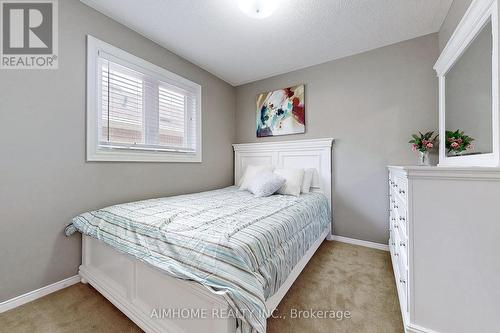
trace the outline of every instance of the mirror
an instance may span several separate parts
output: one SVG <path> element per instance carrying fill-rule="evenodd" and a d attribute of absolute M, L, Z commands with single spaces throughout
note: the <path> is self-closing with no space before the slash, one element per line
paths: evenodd
<path fill-rule="evenodd" d="M 447 132 L 463 131 L 465 136 L 461 136 L 457 133 L 446 136 L 446 156 L 451 157 L 492 153 L 493 148 L 492 111 L 492 25 L 490 20 L 483 27 L 471 43 L 445 75 L 445 128 Z M 467 136 L 474 139 L 469 147 Z"/>

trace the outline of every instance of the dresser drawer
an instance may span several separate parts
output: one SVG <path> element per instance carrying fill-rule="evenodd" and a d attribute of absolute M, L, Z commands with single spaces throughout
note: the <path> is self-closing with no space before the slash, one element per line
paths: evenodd
<path fill-rule="evenodd" d="M 398 250 L 396 246 L 396 241 L 394 233 L 392 233 L 389 242 L 389 248 L 392 261 L 392 266 L 394 274 L 396 280 L 398 280 L 400 275 L 399 272 L 399 268 L 398 259 L 399 255 L 397 252 Z"/>
<path fill-rule="evenodd" d="M 410 213 L 408 207 L 412 194 L 407 191 L 412 188 L 412 179 L 408 179 L 405 170 L 400 168 L 389 168 L 389 178 L 388 182 L 389 188 L 389 214 L 390 224 L 389 247 L 391 254 L 392 263 L 401 311 L 407 321 L 410 317 L 410 300 L 413 296 L 410 292 L 409 284 L 410 284 L 409 278 L 411 270 L 409 257 L 410 253 L 410 230 L 409 226 L 411 222 Z"/>
<path fill-rule="evenodd" d="M 389 178 L 389 182 L 390 194 L 394 196 L 397 194 L 395 178 L 394 176 L 390 176 Z"/>
<path fill-rule="evenodd" d="M 403 240 L 407 240 L 407 223 L 406 210 L 400 205 L 395 205 L 391 207 L 389 215 L 390 229 L 394 230 L 395 233 L 398 233 L 399 237 Z"/>
<path fill-rule="evenodd" d="M 397 231 L 396 229 L 393 235 L 392 247 L 393 246 L 394 248 L 394 254 L 396 258 L 396 261 L 399 263 L 400 260 L 405 260 L 400 258 L 406 258 L 406 253 L 401 253 L 401 245 L 400 247 L 401 240 Z"/>
<path fill-rule="evenodd" d="M 404 231 L 402 231 L 400 225 L 397 221 L 397 215 L 391 217 L 391 229 L 393 230 L 394 234 L 398 236 L 398 239 L 404 237 Z"/>
<path fill-rule="evenodd" d="M 389 250 L 390 248 L 391 255 L 393 255 L 395 250 L 396 245 L 396 241 L 394 233 L 395 233 L 395 230 L 391 227 L 389 230 L 390 235 L 389 242 Z"/>
<path fill-rule="evenodd" d="M 398 176 L 394 176 L 396 177 L 393 177 L 393 187 L 394 193 L 400 197 L 405 203 L 407 202 L 408 190 L 408 186 L 407 179 Z"/>
<path fill-rule="evenodd" d="M 408 266 L 408 253 L 407 249 L 406 240 L 399 237 L 398 237 L 396 241 L 396 245 L 395 246 L 397 249 L 399 255 L 398 256 L 398 261 L 400 268 L 401 269 L 405 268 L 406 270 Z"/>
<path fill-rule="evenodd" d="M 404 265 L 408 265 L 408 239 L 403 226 L 402 225 L 398 220 L 393 226 L 393 230 L 395 235 L 394 238 L 395 243 L 394 245 L 397 250 L 397 252 L 401 254 L 405 256 L 400 259 L 406 264 Z"/>
<path fill-rule="evenodd" d="M 397 233 L 394 233 L 394 237 L 391 245 L 394 248 L 393 253 L 393 271 L 394 271 L 397 288 L 398 288 L 399 300 L 404 311 L 408 311 L 408 305 L 407 301 L 408 297 L 408 275 L 407 256 L 405 247 L 400 246 L 401 241 L 399 238 Z"/>
<path fill-rule="evenodd" d="M 401 307 L 404 312 L 408 312 L 409 307 L 408 302 L 408 284 L 407 280 L 408 274 L 408 269 L 400 267 L 398 267 L 398 272 L 399 278 L 396 278 L 396 283 L 398 286 L 399 302 L 400 300 Z"/>
<path fill-rule="evenodd" d="M 406 206 L 406 203 L 402 202 L 402 201 L 396 194 L 392 194 L 390 197 L 390 208 L 394 210 L 396 210 L 402 207 Z"/>
<path fill-rule="evenodd" d="M 397 210 L 397 211 L 394 217 L 395 218 L 394 222 L 396 223 L 398 231 L 399 231 L 400 238 L 404 240 L 407 239 L 408 233 L 408 216 L 407 212 L 406 207 L 400 204 L 399 203 Z"/>
<path fill-rule="evenodd" d="M 407 267 L 409 263 L 408 260 L 408 240 L 405 238 L 398 237 L 398 240 L 396 245 L 394 246 L 397 246 L 398 250 L 404 257 L 402 261 Z"/>

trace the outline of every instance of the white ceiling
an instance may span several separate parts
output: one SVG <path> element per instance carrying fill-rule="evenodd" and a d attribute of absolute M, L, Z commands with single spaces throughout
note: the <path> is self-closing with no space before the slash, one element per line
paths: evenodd
<path fill-rule="evenodd" d="M 236 0 L 81 0 L 85 3 L 235 86 L 343 57 L 438 31 L 453 0 L 281 0 L 277 11 L 268 18 L 260 20 L 247 17 L 240 11 Z"/>

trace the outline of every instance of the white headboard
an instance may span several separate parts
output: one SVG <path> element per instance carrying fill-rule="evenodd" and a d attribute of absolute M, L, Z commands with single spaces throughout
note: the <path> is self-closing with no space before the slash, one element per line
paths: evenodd
<path fill-rule="evenodd" d="M 313 191 L 321 191 L 328 197 L 331 205 L 332 193 L 332 183 L 331 179 L 332 175 L 331 156 L 333 138 L 320 139 L 289 141 L 255 143 L 237 144 L 233 144 L 235 155 L 234 165 L 235 167 L 234 178 L 235 184 L 237 184 L 247 165 L 259 165 L 266 164 L 273 165 L 277 168 L 313 168 L 316 170 L 313 177 L 312 188 Z"/>

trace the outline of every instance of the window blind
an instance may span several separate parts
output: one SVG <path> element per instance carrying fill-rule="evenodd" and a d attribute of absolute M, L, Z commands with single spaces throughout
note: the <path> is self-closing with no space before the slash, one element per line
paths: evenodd
<path fill-rule="evenodd" d="M 137 66 L 100 54 L 98 60 L 100 105 L 99 126 L 99 146 L 114 149 L 126 149 L 157 151 L 193 152 L 196 148 L 196 134 L 195 129 L 197 101 L 196 94 L 152 75 L 141 71 Z"/>

